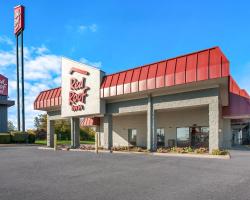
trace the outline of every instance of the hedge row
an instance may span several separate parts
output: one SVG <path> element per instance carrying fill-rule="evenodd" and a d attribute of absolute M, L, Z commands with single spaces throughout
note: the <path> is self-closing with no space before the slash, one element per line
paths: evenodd
<path fill-rule="evenodd" d="M 30 133 L 24 133 L 16 131 L 15 132 L 7 133 L 0 133 L 0 144 L 17 143 L 26 143 L 28 140 L 28 143 L 35 143 L 35 135 Z"/>

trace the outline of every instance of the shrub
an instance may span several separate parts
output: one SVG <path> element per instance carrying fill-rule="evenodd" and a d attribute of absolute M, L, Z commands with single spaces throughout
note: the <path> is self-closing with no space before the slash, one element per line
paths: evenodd
<path fill-rule="evenodd" d="M 0 133 L 0 144 L 7 144 L 11 142 L 11 138 L 9 133 Z"/>
<path fill-rule="evenodd" d="M 208 148 L 198 148 L 197 150 L 196 148 L 194 152 L 198 154 L 203 154 L 208 152 Z"/>
<path fill-rule="evenodd" d="M 157 149 L 157 152 L 160 153 L 168 153 L 172 150 L 169 148 L 161 147 Z"/>
<path fill-rule="evenodd" d="M 95 131 L 89 127 L 83 127 L 85 128 L 81 128 L 80 131 L 80 139 L 83 140 L 90 141 L 94 141 L 95 139 Z"/>
<path fill-rule="evenodd" d="M 179 153 L 187 153 L 185 150 L 185 148 L 179 147 L 173 147 L 169 150 L 172 152 Z"/>
<path fill-rule="evenodd" d="M 128 151 L 129 149 L 129 147 L 127 146 L 115 146 L 111 148 L 111 150 L 116 151 Z"/>
<path fill-rule="evenodd" d="M 213 149 L 212 151 L 212 155 L 227 155 L 228 153 L 228 151 L 227 150 Z"/>
<path fill-rule="evenodd" d="M 11 132 L 11 141 L 14 143 L 25 143 L 28 138 L 28 134 L 27 133 L 23 133 L 18 131 L 13 131 L 15 132 Z"/>
<path fill-rule="evenodd" d="M 129 151 L 140 152 L 147 152 L 149 151 L 145 148 L 139 147 L 131 147 L 130 146 Z"/>
<path fill-rule="evenodd" d="M 36 139 L 36 138 L 35 134 L 29 133 L 28 136 L 28 143 L 34 144 Z"/>
<path fill-rule="evenodd" d="M 65 131 L 61 131 L 57 133 L 57 136 L 58 140 L 70 140 L 71 138 L 70 132 Z"/>
<path fill-rule="evenodd" d="M 189 146 L 190 147 L 184 147 L 184 152 L 186 153 L 190 153 L 194 152 L 194 149 L 193 148 Z"/>
<path fill-rule="evenodd" d="M 45 140 L 47 136 L 47 134 L 45 130 L 41 129 L 42 130 L 37 130 L 36 133 L 36 139 L 41 140 Z"/>

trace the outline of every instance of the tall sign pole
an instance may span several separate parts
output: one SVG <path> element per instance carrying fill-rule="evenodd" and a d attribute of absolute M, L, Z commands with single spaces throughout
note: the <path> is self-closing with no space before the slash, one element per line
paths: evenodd
<path fill-rule="evenodd" d="M 23 45 L 23 40 L 24 20 L 24 6 L 20 5 L 15 7 L 14 8 L 14 33 L 16 37 L 16 51 L 17 73 L 17 119 L 18 129 L 20 132 L 20 95 L 19 80 L 20 82 L 19 73 L 19 49 L 18 44 L 19 36 L 21 36 L 21 77 L 22 91 L 21 96 L 22 94 L 22 132 L 25 132 L 25 109 L 24 100 L 25 102 L 24 95 L 24 72 Z"/>
<path fill-rule="evenodd" d="M 21 33 L 21 75 L 22 91 L 22 131 L 24 134 L 25 130 L 25 105 L 24 101 L 25 103 L 24 87 L 24 63 L 23 48 L 23 30 Z"/>
<path fill-rule="evenodd" d="M 17 67 L 16 65 L 17 75 L 17 128 L 19 132 L 20 130 L 20 100 L 19 85 L 19 51 L 18 40 L 18 36 L 16 36 L 16 63 Z"/>

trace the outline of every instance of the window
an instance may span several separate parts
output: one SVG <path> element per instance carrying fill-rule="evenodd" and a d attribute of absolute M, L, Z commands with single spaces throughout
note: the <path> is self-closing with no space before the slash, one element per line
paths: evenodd
<path fill-rule="evenodd" d="M 158 128 L 156 129 L 157 135 L 157 147 L 164 147 L 165 145 L 165 135 L 164 128 Z"/>
<path fill-rule="evenodd" d="M 197 148 L 202 147 L 208 147 L 209 143 L 209 128 L 207 127 L 190 127 L 190 131 L 192 140 L 191 144 L 192 146 Z"/>
<path fill-rule="evenodd" d="M 137 130 L 135 129 L 128 129 L 128 141 L 129 145 L 136 146 L 136 144 Z"/>
<path fill-rule="evenodd" d="M 185 127 L 177 128 L 177 146 L 180 147 L 184 147 L 191 146 L 197 148 L 204 147 L 208 147 L 209 143 L 209 129 L 208 127 L 194 126 L 192 127 Z"/>
<path fill-rule="evenodd" d="M 189 127 L 180 127 L 182 128 L 177 128 L 177 146 L 179 147 L 183 147 L 190 146 L 190 134 Z"/>

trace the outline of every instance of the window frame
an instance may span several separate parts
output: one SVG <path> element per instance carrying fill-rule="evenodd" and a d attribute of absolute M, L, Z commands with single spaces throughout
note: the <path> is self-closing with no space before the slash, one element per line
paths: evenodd
<path fill-rule="evenodd" d="M 129 128 L 127 133 L 128 135 L 127 134 L 128 138 L 128 146 L 136 146 L 137 144 L 137 134 L 138 132 L 136 128 Z M 135 141 L 130 141 L 130 139 L 134 138 L 132 137 L 133 135 L 133 131 L 135 131 Z M 131 133 L 131 137 L 130 135 Z"/>
<path fill-rule="evenodd" d="M 163 127 L 159 127 L 155 129 L 157 130 L 156 131 L 157 143 L 157 147 L 165 147 L 166 144 L 165 139 L 165 128 Z M 163 129 L 163 142 L 162 143 L 164 144 L 159 144 L 158 137 L 158 130 L 160 130 L 161 134 Z"/>

